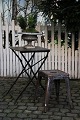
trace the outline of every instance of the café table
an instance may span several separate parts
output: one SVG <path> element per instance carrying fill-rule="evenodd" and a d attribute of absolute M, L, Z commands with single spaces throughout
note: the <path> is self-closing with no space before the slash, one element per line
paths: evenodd
<path fill-rule="evenodd" d="M 22 66 L 22 70 L 21 71 L 13 83 L 10 87 L 8 91 L 6 92 L 6 96 L 7 95 L 16 83 L 17 81 L 24 72 L 27 74 L 28 78 L 29 78 L 27 83 L 24 88 L 19 95 L 16 100 L 17 102 L 18 99 L 30 84 L 30 83 L 34 83 L 33 84 L 36 89 L 36 83 L 35 85 L 34 79 L 37 80 L 37 75 L 42 66 L 45 62 L 48 57 L 48 55 L 50 51 L 50 49 L 45 48 L 37 46 L 33 48 L 29 48 L 19 47 L 14 47 L 10 46 L 10 48 L 13 52 L 20 62 Z M 43 57 L 39 57 L 38 61 L 37 61 L 33 63 L 33 61 L 35 58 L 35 53 L 44 53 L 44 56 Z M 38 64 L 39 64 L 39 68 L 38 66 L 36 71 L 32 69 L 34 68 L 32 67 L 34 67 Z M 30 58 L 27 58 L 25 54 L 26 52 L 26 54 L 31 53 L 31 54 Z M 21 58 L 18 53 L 18 51 L 21 55 Z M 24 66 L 23 61 L 25 61 L 25 65 Z M 30 73 L 32 73 L 33 74 L 32 77 Z M 30 70 L 30 72 L 29 74 L 28 70 Z"/>

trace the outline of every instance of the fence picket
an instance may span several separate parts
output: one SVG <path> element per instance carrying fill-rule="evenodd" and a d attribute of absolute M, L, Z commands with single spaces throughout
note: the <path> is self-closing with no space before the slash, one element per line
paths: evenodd
<path fill-rule="evenodd" d="M 58 28 L 58 68 L 60 71 L 61 67 L 61 23 L 59 21 Z"/>
<path fill-rule="evenodd" d="M 78 70 L 78 54 L 76 49 L 75 54 L 75 78 L 79 77 L 77 76 Z"/>
<path fill-rule="evenodd" d="M 7 20 L 6 23 L 6 49 L 5 53 L 6 55 L 6 59 L 3 60 L 6 60 L 6 67 L 7 71 L 6 74 L 8 77 L 9 73 L 9 66 L 10 68 L 9 63 L 9 26 Z"/>
<path fill-rule="evenodd" d="M 74 55 L 75 57 L 74 50 L 74 34 L 72 34 L 72 76 L 74 79 Z"/>
<path fill-rule="evenodd" d="M 54 46 L 55 48 L 54 47 L 55 51 L 54 50 L 55 54 L 55 69 L 58 69 L 58 63 L 57 65 L 58 61 L 58 56 L 57 45 Z"/>
<path fill-rule="evenodd" d="M 0 12 L 0 73 L 2 77 L 3 75 L 3 70 L 4 72 L 3 65 L 3 50 L 2 37 L 2 18 L 1 20 L 2 17 Z"/>
<path fill-rule="evenodd" d="M 47 65 L 49 70 L 52 69 L 51 60 L 51 53 L 49 51 L 48 60 L 48 64 Z M 50 42 L 48 45 L 48 49 L 52 48 L 50 46 Z M 50 62 L 49 63 L 49 61 L 50 61 Z"/>
<path fill-rule="evenodd" d="M 80 30 L 79 32 L 79 38 L 78 42 L 79 40 L 78 45 L 78 78 L 80 78 Z"/>
<path fill-rule="evenodd" d="M 3 63 L 3 75 L 6 76 L 7 76 L 7 70 L 6 72 L 7 68 L 7 65 L 6 67 L 7 62 L 6 57 L 7 57 L 6 53 L 6 49 L 3 49 L 3 57 L 2 55 L 3 60 L 2 65 Z"/>
<path fill-rule="evenodd" d="M 71 48 L 68 48 L 68 71 L 70 78 L 71 76 Z"/>
<path fill-rule="evenodd" d="M 65 67 L 65 72 L 67 72 L 67 49 L 68 51 L 67 46 L 68 48 L 67 41 L 67 33 L 65 28 L 65 64 L 64 69 Z"/>
<path fill-rule="evenodd" d="M 48 37 L 48 33 L 47 30 L 48 32 L 48 28 L 45 22 L 45 48 L 47 48 Z M 47 59 L 45 62 L 45 70 L 47 70 Z"/>
<path fill-rule="evenodd" d="M 61 61 L 62 65 L 62 69 L 64 72 L 64 46 L 62 46 L 62 51 L 61 49 L 62 53 L 61 55 L 62 59 Z"/>
<path fill-rule="evenodd" d="M 54 69 L 54 22 L 52 22 L 51 31 L 51 46 L 52 44 L 51 48 L 51 52 L 52 56 L 51 54 L 52 60 L 52 69 Z"/>

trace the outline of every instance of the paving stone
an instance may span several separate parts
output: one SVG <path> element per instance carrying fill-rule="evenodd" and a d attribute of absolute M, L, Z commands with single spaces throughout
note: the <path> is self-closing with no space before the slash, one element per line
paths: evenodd
<path fill-rule="evenodd" d="M 68 113 L 66 113 L 67 116 L 71 116 L 76 117 L 78 116 L 78 114 Z"/>
<path fill-rule="evenodd" d="M 80 113 L 80 110 L 71 110 L 71 113 Z"/>
<path fill-rule="evenodd" d="M 30 110 L 34 111 L 32 110 L 37 110 L 37 107 L 32 107 L 30 106 L 26 109 Z"/>
<path fill-rule="evenodd" d="M 10 119 L 12 120 L 22 120 L 22 118 L 15 118 L 17 117 Z M 24 119 L 23 118 L 23 120 L 24 120 Z M 27 119 L 26 118 L 26 120 L 27 120 Z"/>
<path fill-rule="evenodd" d="M 14 109 L 13 108 L 12 113 L 22 113 L 23 111 L 23 110 L 16 108 L 18 109 Z"/>
<path fill-rule="evenodd" d="M 42 114 L 42 111 L 34 111 L 33 114 L 37 114 L 38 115 Z"/>
<path fill-rule="evenodd" d="M 44 111 L 44 107 L 38 107 L 39 112 L 40 111 Z"/>
<path fill-rule="evenodd" d="M 1 104 L 0 107 L 0 109 L 6 109 L 7 107 L 7 105 Z"/>
<path fill-rule="evenodd" d="M 11 120 L 11 118 L 7 117 L 5 117 L 1 120 Z"/>
<path fill-rule="evenodd" d="M 10 113 L 12 111 L 10 109 L 6 109 L 5 108 L 4 113 Z"/>
<path fill-rule="evenodd" d="M 0 120 L 3 120 L 2 116 L 1 118 L 0 116 Z"/>
<path fill-rule="evenodd" d="M 27 114 L 21 113 L 23 114 L 20 113 L 16 115 L 18 116 L 17 117 L 21 118 L 19 119 L 23 118 L 27 118 Z"/>
<path fill-rule="evenodd" d="M 4 117 L 8 114 L 5 113 L 0 113 L 0 117 Z"/>
<path fill-rule="evenodd" d="M 71 117 L 62 117 L 62 120 L 75 120 Z"/>
<path fill-rule="evenodd" d="M 50 119 L 57 120 L 61 120 L 61 116 L 58 116 L 54 115 L 50 117 Z"/>
<path fill-rule="evenodd" d="M 75 118 L 75 120 L 80 120 L 80 116 L 79 118 Z"/>
<path fill-rule="evenodd" d="M 4 109 L 0 109 L 0 112 L 4 111 L 2 110 Z"/>
<path fill-rule="evenodd" d="M 69 112 L 69 109 L 60 109 L 60 112 L 65 113 Z"/>
<path fill-rule="evenodd" d="M 26 84 L 26 80 L 24 79 L 25 80 L 20 79 L 15 86 L 6 97 L 2 98 L 3 93 L 8 90 L 10 86 L 15 79 L 14 78 L 12 79 L 8 78 L 10 79 L 5 78 L 7 79 L 2 79 L 0 77 L 0 86 L 3 86 L 1 87 L 0 88 L 0 120 L 80 120 L 80 81 L 70 81 L 71 83 L 71 92 L 73 103 L 73 109 L 70 109 L 67 103 L 67 95 L 66 90 L 65 83 L 61 83 L 59 100 L 60 100 L 59 104 L 56 102 L 55 97 L 55 92 L 54 95 L 52 90 L 51 97 L 53 98 L 50 98 L 49 103 L 49 108 L 47 112 L 45 114 L 44 109 L 44 92 L 40 87 L 38 95 L 39 96 L 37 100 L 34 103 L 34 91 L 33 84 L 30 85 L 19 99 L 16 103 L 15 105 L 14 103 L 15 99 L 16 99 L 24 85 Z M 22 84 L 22 88 L 21 86 Z"/>
<path fill-rule="evenodd" d="M 27 106 L 34 106 L 34 103 L 27 103 Z"/>
<path fill-rule="evenodd" d="M 20 110 L 26 109 L 26 106 L 19 106 L 18 109 L 22 109 Z"/>
<path fill-rule="evenodd" d="M 63 116 L 65 115 L 65 113 L 59 112 L 54 112 L 54 115 L 58 116 L 56 115 Z"/>
<path fill-rule="evenodd" d="M 58 112 L 59 110 L 60 109 L 56 107 L 52 107 L 48 109 L 50 110 L 48 111 Z"/>
<path fill-rule="evenodd" d="M 37 120 L 39 119 L 28 118 L 26 119 L 23 120 Z"/>
<path fill-rule="evenodd" d="M 80 106 L 74 106 L 74 109 L 80 110 Z"/>
<path fill-rule="evenodd" d="M 16 116 L 16 113 L 10 113 L 6 116 L 13 118 Z"/>
<path fill-rule="evenodd" d="M 37 115 L 31 114 L 27 116 L 30 118 L 28 119 L 32 118 L 30 119 L 37 118 Z"/>
<path fill-rule="evenodd" d="M 20 102 L 16 105 L 21 105 L 22 106 L 26 105 L 26 103 Z"/>
<path fill-rule="evenodd" d="M 50 116 L 46 115 L 39 115 L 38 118 L 44 119 L 45 118 L 46 119 Z"/>
<path fill-rule="evenodd" d="M 43 115 L 49 115 L 49 116 L 53 114 L 53 112 L 47 111 L 48 112 L 44 112 Z"/>

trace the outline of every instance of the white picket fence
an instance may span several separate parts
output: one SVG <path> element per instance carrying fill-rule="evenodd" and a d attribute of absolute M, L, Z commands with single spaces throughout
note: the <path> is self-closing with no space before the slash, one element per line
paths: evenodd
<path fill-rule="evenodd" d="M 45 25 L 44 29 L 45 33 L 45 41 L 43 42 L 41 42 L 41 37 L 42 36 L 38 35 L 38 41 L 34 43 L 33 41 L 33 44 L 47 48 L 51 49 L 50 50 L 50 52 L 48 58 L 45 63 L 42 67 L 42 69 L 57 69 L 62 70 L 69 73 L 70 77 L 71 78 L 75 79 L 79 79 L 80 77 L 80 33 L 79 36 L 78 49 L 76 50 L 74 50 L 74 43 L 75 45 L 74 38 L 74 34 L 72 34 L 72 47 L 70 48 L 68 47 L 67 38 L 67 33 L 65 29 L 65 45 L 63 46 L 61 46 L 61 27 L 59 23 L 58 28 L 58 44 L 54 44 L 54 36 L 55 28 L 53 23 L 51 26 L 49 26 Z M 15 26 L 14 22 L 13 20 L 11 26 L 10 27 L 6 21 L 6 24 L 4 25 L 2 25 L 1 14 L 0 15 L 0 76 L 6 76 L 13 77 L 17 76 L 20 72 L 22 68 L 22 67 L 19 61 L 12 51 L 9 48 L 10 43 L 9 42 L 9 33 L 11 29 L 12 31 L 12 45 L 15 46 L 16 40 L 19 40 L 19 45 L 16 46 L 23 46 L 27 43 L 21 39 L 21 34 L 18 34 L 17 38 L 16 35 L 17 35 L 16 33 L 21 31 L 22 30 L 18 27 L 20 26 Z M 38 53 L 40 54 L 36 54 L 34 62 L 38 60 L 40 57 L 44 56 L 44 53 Z M 48 29 L 51 29 L 51 41 L 50 43 L 46 42 L 48 41 Z M 5 48 L 3 46 L 4 41 L 3 34 L 5 30 L 6 37 L 6 41 Z M 31 54 L 25 54 L 28 59 Z M 39 63 L 35 68 L 32 69 L 36 70 L 38 66 L 39 68 Z M 40 29 L 40 25 L 37 27 L 39 31 Z M 25 76 L 25 73 L 23 73 L 23 76 Z M 20 55 L 19 52 L 18 54 Z M 24 63 L 25 65 L 25 62 Z"/>

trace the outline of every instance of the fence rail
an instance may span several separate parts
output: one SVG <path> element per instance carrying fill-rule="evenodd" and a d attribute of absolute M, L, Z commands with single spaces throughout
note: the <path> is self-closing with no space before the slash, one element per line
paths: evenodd
<path fill-rule="evenodd" d="M 44 25 L 46 26 L 42 27 L 44 28 L 45 34 L 45 39 L 42 43 L 41 39 L 41 35 L 38 35 L 38 40 L 37 42 L 33 42 L 33 44 L 47 48 L 51 49 L 50 50 L 50 52 L 48 58 L 45 63 L 42 67 L 42 69 L 59 69 L 69 73 L 70 77 L 74 79 L 79 79 L 80 77 L 80 34 L 79 32 L 78 41 L 78 46 L 76 50 L 75 49 L 75 38 L 74 34 L 72 34 L 71 41 L 72 41 L 70 45 L 72 46 L 70 47 L 69 48 L 68 41 L 68 33 L 67 33 L 65 28 L 64 30 L 61 26 L 61 24 L 58 24 L 56 31 L 53 22 L 51 26 Z M 23 46 L 27 43 L 21 39 L 21 34 L 17 35 L 17 32 L 21 32 L 21 30 L 19 26 L 15 26 L 14 22 L 13 20 L 11 25 L 10 27 L 6 21 L 5 25 L 2 24 L 1 15 L 0 13 L 0 76 L 13 76 L 13 77 L 17 76 L 20 72 L 22 68 L 21 64 L 9 48 L 9 47 L 12 43 L 12 46 Z M 37 54 L 36 52 L 36 58 L 35 56 L 34 62 L 36 62 L 39 58 L 40 57 L 44 56 L 44 53 L 41 53 Z M 63 31 L 64 33 L 64 40 L 63 45 L 61 40 L 62 38 L 62 36 L 61 35 Z M 31 54 L 29 53 L 30 54 L 25 54 L 28 60 Z M 37 27 L 39 31 L 41 30 L 41 26 L 40 23 L 38 27 Z M 55 35 L 57 32 L 57 38 L 56 42 L 58 43 L 55 43 Z M 38 65 L 32 69 L 36 70 L 37 67 L 39 67 L 39 63 Z M 12 32 L 12 36 L 10 36 L 10 31 Z M 10 38 L 10 37 L 12 37 L 12 42 Z M 25 73 L 23 73 L 23 76 L 25 76 Z M 50 30 L 52 32 L 49 34 Z M 21 57 L 20 54 L 19 56 Z M 24 63 L 25 65 L 25 62 Z"/>

